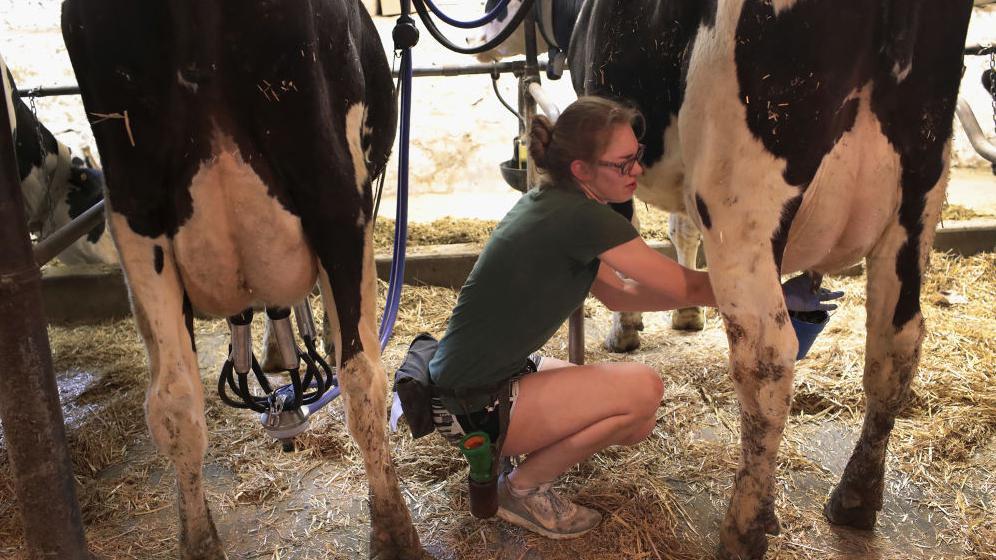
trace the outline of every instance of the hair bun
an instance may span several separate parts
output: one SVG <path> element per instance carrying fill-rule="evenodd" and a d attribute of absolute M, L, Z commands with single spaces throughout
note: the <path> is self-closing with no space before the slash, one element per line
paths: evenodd
<path fill-rule="evenodd" d="M 546 116 L 540 115 L 536 115 L 533 119 L 530 129 L 529 142 L 529 155 L 539 168 L 546 168 L 547 150 L 552 142 L 553 134 L 553 124 Z"/>

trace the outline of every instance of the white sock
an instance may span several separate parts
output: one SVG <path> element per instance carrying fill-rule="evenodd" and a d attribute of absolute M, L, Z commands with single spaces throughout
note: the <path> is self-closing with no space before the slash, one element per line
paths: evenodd
<path fill-rule="evenodd" d="M 522 489 L 517 487 L 510 476 L 506 474 L 506 487 L 510 494 L 515 497 L 521 498 L 527 496 L 535 490 L 535 488 L 528 488 Z"/>

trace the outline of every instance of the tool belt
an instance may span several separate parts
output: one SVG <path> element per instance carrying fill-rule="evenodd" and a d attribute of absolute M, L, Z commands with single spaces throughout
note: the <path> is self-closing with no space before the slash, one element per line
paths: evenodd
<path fill-rule="evenodd" d="M 454 389 L 445 388 L 434 385 L 431 380 L 428 368 L 429 363 L 437 351 L 439 343 L 433 336 L 427 333 L 421 333 L 413 340 L 405 357 L 395 374 L 394 390 L 397 394 L 405 417 L 413 438 L 417 439 L 431 433 L 435 428 L 432 415 L 432 400 L 434 396 L 461 400 L 486 395 L 498 395 L 500 432 L 502 437 L 508 425 L 511 384 L 519 376 L 514 376 L 493 385 Z"/>
<path fill-rule="evenodd" d="M 401 365 L 395 374 L 394 388 L 413 438 L 417 439 L 430 433 L 435 429 L 432 413 L 432 400 L 434 396 L 459 399 L 484 395 L 498 394 L 499 434 L 497 442 L 491 442 L 491 479 L 484 482 L 474 481 L 468 476 L 471 512 L 477 517 L 484 518 L 493 516 L 497 508 L 496 486 L 501 454 L 510 418 L 511 383 L 520 376 L 515 376 L 494 385 L 457 389 L 442 388 L 432 384 L 428 369 L 428 365 L 438 348 L 439 342 L 430 334 L 422 333 L 413 340 Z"/>

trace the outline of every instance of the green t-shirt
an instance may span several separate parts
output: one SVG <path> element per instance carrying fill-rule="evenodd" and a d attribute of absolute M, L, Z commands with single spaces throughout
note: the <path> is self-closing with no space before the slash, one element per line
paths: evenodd
<path fill-rule="evenodd" d="M 492 386 L 520 372 L 529 354 L 539 349 L 583 302 L 589 292 L 599 267 L 598 254 L 638 237 L 638 233 L 626 219 L 608 206 L 591 200 L 576 188 L 547 187 L 528 191 L 515 205 L 496 228 L 461 290 L 446 332 L 429 367 L 431 378 L 436 385 L 453 389 Z M 478 410 L 494 401 L 491 396 L 482 395 L 464 401 L 467 411 Z M 464 413 L 458 402 L 444 397 L 443 402 L 454 413 Z"/>

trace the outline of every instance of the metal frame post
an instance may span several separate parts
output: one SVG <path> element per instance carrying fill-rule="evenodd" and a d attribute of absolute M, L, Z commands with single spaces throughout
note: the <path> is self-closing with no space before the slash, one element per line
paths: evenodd
<path fill-rule="evenodd" d="M 28 556 L 32 558 L 57 558 L 61 560 L 89 560 L 75 489 L 58 392 L 54 377 L 46 323 L 42 315 L 41 275 L 33 255 L 28 233 L 16 167 L 7 104 L 0 102 L 0 239 L 3 249 L 0 253 L 0 397 L 0 413 L 23 524 Z M 0 84 L 0 94 L 7 95 L 6 87 Z"/>
<path fill-rule="evenodd" d="M 529 85 L 540 82 L 537 54 L 535 15 L 533 10 L 529 10 L 524 19 L 522 25 L 525 40 L 526 60 L 523 74 L 519 81 L 519 87 L 520 113 L 524 127 L 520 141 L 520 145 L 529 147 L 529 133 L 532 121 L 536 114 L 536 101 L 529 92 Z M 535 167 L 530 160 L 527 166 L 527 190 L 535 187 L 537 182 Z"/>

